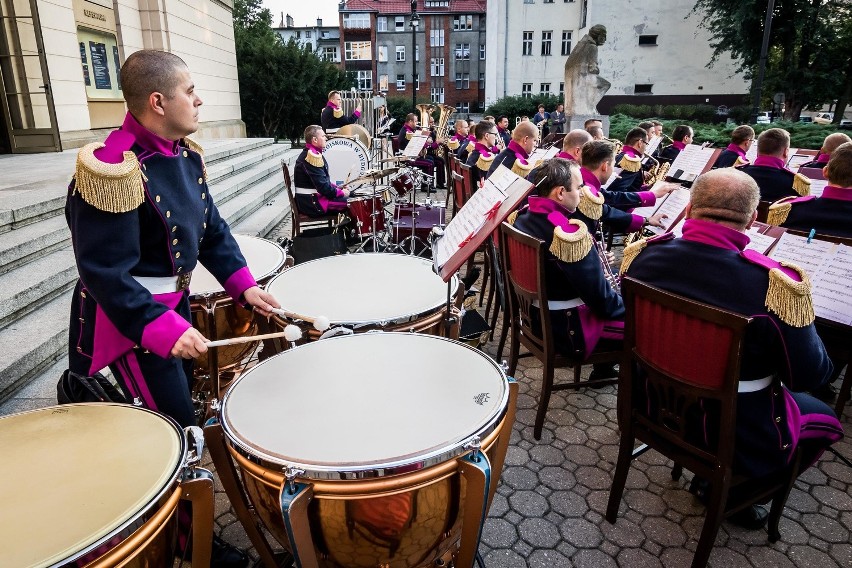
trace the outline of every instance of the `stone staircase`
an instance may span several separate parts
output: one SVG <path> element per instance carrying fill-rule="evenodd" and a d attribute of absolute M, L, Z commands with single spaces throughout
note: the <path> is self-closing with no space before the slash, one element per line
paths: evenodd
<path fill-rule="evenodd" d="M 0 157 L 0 264 L 0 402 L 15 396 L 17 391 L 31 382 L 38 382 L 45 371 L 50 369 L 45 392 L 52 388 L 58 375 L 56 362 L 65 359 L 71 290 L 77 277 L 70 237 L 64 216 L 65 196 L 77 150 L 56 154 Z M 289 203 L 285 192 L 280 164 L 282 158 L 292 165 L 299 152 L 269 139 L 212 139 L 200 141 L 204 148 L 210 189 L 222 216 L 228 221 L 234 233 L 267 236 L 289 213 Z"/>

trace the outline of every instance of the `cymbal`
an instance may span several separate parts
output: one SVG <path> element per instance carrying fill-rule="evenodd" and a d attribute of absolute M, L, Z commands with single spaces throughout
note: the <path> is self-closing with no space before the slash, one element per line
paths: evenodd
<path fill-rule="evenodd" d="M 382 163 L 389 163 L 393 162 L 395 163 L 402 162 L 406 162 L 412 159 L 408 156 L 396 156 L 389 158 L 381 160 L 379 161 Z"/>
<path fill-rule="evenodd" d="M 394 173 L 400 169 L 399 167 L 392 167 L 390 168 L 375 170 L 369 170 L 360 176 L 350 181 L 349 184 L 376 181 L 389 175 Z"/>

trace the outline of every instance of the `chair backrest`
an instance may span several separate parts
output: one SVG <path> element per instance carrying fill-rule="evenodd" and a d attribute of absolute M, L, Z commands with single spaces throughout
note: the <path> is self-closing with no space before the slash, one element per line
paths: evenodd
<path fill-rule="evenodd" d="M 299 215 L 295 199 L 294 191 L 288 165 L 284 160 L 281 161 L 283 176 L 291 211 L 291 219 L 293 230 L 293 234 L 295 235 L 299 233 Z"/>
<path fill-rule="evenodd" d="M 454 171 L 452 173 L 452 189 L 454 208 L 454 214 L 465 204 L 464 194 L 464 179 L 461 173 Z"/>
<path fill-rule="evenodd" d="M 622 294 L 626 308 L 624 352 L 619 383 L 619 423 L 624 427 L 631 420 L 637 437 L 690 470 L 694 467 L 731 467 L 733 455 L 737 391 L 744 334 L 750 318 L 665 291 L 629 277 L 622 279 Z M 705 411 L 709 421 L 701 422 Z"/>
<path fill-rule="evenodd" d="M 765 201 L 761 200 L 758 204 L 757 209 L 757 216 L 756 220 L 762 223 L 766 223 L 767 220 L 769 207 L 773 202 L 769 201 Z"/>
<path fill-rule="evenodd" d="M 545 243 L 516 229 L 504 221 L 500 228 L 500 251 L 503 256 L 503 265 L 507 287 L 506 297 L 511 320 L 519 326 L 522 342 L 526 348 L 541 358 L 555 355 L 550 324 L 550 315 L 544 270 L 545 256 Z"/>
<path fill-rule="evenodd" d="M 399 144 L 399 140 L 397 136 L 393 136 L 390 138 L 391 142 L 394 155 L 395 155 L 400 151 Z"/>
<path fill-rule="evenodd" d="M 463 184 L 463 200 L 462 205 L 472 196 L 473 190 L 473 181 L 471 173 L 471 167 L 464 163 L 460 163 L 460 167 L 462 175 L 464 179 Z"/>

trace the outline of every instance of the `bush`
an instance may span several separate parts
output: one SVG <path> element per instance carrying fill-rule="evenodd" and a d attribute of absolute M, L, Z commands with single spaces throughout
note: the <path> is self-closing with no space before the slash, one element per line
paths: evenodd
<path fill-rule="evenodd" d="M 664 119 L 712 123 L 716 118 L 716 107 L 709 105 L 644 105 L 620 104 L 613 107 L 614 114 L 622 114 L 630 116 L 648 116 L 657 117 L 657 119 Z"/>

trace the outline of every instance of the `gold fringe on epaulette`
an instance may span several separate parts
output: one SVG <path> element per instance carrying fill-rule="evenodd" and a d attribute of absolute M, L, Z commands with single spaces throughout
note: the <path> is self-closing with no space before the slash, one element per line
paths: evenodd
<path fill-rule="evenodd" d="M 551 253 L 564 262 L 571 263 L 577 262 L 586 257 L 594 244 L 593 239 L 584 223 L 578 220 L 572 219 L 568 222 L 579 227 L 578 231 L 571 233 L 567 233 L 560 227 L 555 227 L 552 241 L 549 249 Z"/>
<path fill-rule="evenodd" d="M 519 213 L 518 211 L 514 211 L 509 214 L 509 215 L 506 220 L 506 222 L 510 225 L 514 225 Z"/>
<path fill-rule="evenodd" d="M 341 107 L 333 110 L 333 116 L 338 119 L 342 117 L 344 113 Z"/>
<path fill-rule="evenodd" d="M 317 154 L 309 149 L 307 152 L 305 160 L 312 166 L 322 168 L 324 165 L 324 160 L 322 154 Z"/>
<path fill-rule="evenodd" d="M 79 192 L 83 200 L 99 210 L 114 213 L 124 213 L 138 208 L 144 200 L 144 176 L 134 152 L 128 151 L 123 152 L 123 162 L 116 164 L 111 164 L 100 161 L 94 155 L 95 151 L 105 146 L 101 143 L 92 143 L 81 148 L 78 154 L 75 169 L 75 185 L 74 192 Z"/>
<path fill-rule="evenodd" d="M 411 140 L 412 136 L 413 136 L 413 132 L 411 131 L 407 131 L 406 134 L 406 138 L 407 140 Z"/>
<path fill-rule="evenodd" d="M 533 167 L 531 164 L 523 164 L 520 159 L 516 159 L 511 169 L 512 172 L 521 177 L 524 178 L 532 171 Z"/>
<path fill-rule="evenodd" d="M 621 266 L 620 265 L 619 274 L 622 275 L 626 273 L 634 259 L 643 251 L 647 244 L 647 238 L 642 238 L 632 243 L 624 248 Z"/>
<path fill-rule="evenodd" d="M 810 191 L 811 181 L 806 177 L 800 174 L 796 173 L 794 176 L 793 189 L 797 194 L 801 196 L 805 196 L 810 195 Z"/>
<path fill-rule="evenodd" d="M 487 158 L 481 154 L 480 154 L 478 159 L 476 165 L 481 171 L 488 171 L 495 157 L 493 154 L 489 155 Z"/>
<path fill-rule="evenodd" d="M 779 226 L 786 222 L 789 213 L 792 208 L 792 204 L 790 203 L 790 199 L 796 199 L 791 197 L 780 200 L 770 205 L 768 211 L 766 223 L 770 225 Z"/>
<path fill-rule="evenodd" d="M 473 141 L 469 141 L 466 148 L 466 151 L 469 153 L 473 151 L 475 147 L 475 143 Z"/>
<path fill-rule="evenodd" d="M 447 145 L 450 150 L 455 151 L 460 147 L 460 144 L 458 140 L 452 138 L 448 140 Z"/>
<path fill-rule="evenodd" d="M 206 167 L 206 163 L 204 159 L 204 151 L 201 145 L 195 141 L 189 138 L 184 137 L 184 141 L 186 144 L 188 149 L 196 153 L 201 157 L 202 163 L 202 173 L 205 183 L 208 179 Z"/>
<path fill-rule="evenodd" d="M 780 320 L 794 327 L 803 327 L 813 323 L 815 316 L 811 293 L 811 284 L 810 279 L 806 272 L 797 266 L 782 261 L 781 265 L 795 270 L 801 277 L 801 282 L 797 282 L 785 274 L 779 268 L 774 268 L 769 271 L 769 284 L 765 304 L 768 309 L 779 316 Z"/>
<path fill-rule="evenodd" d="M 592 220 L 597 220 L 601 218 L 602 214 L 602 207 L 604 203 L 604 196 L 602 195 L 595 196 L 591 191 L 588 186 L 585 185 L 580 188 L 580 200 L 577 208 L 585 216 Z"/>
<path fill-rule="evenodd" d="M 751 164 L 748 160 L 743 158 L 743 157 L 738 155 L 737 159 L 733 165 L 733 167 L 739 167 L 741 166 Z"/>
<path fill-rule="evenodd" d="M 635 158 L 628 155 L 625 153 L 617 166 L 628 172 L 634 173 L 640 171 L 642 164 L 641 158 Z"/>

